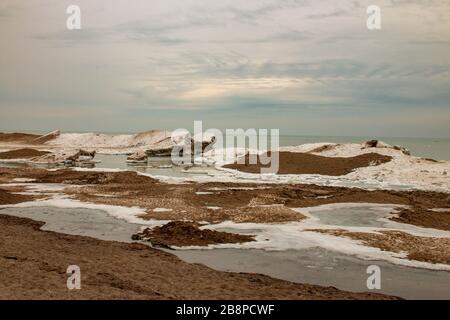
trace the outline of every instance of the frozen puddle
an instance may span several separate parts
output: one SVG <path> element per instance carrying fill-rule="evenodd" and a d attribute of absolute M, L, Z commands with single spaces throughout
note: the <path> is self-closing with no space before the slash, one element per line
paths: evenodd
<path fill-rule="evenodd" d="M 401 266 L 382 261 L 371 261 L 361 260 L 356 257 L 320 248 L 309 248 L 311 249 L 276 251 L 270 251 L 251 249 L 187 250 L 168 251 L 188 262 L 204 264 L 216 270 L 235 272 L 262 273 L 276 278 L 294 282 L 315 284 L 326 286 L 333 286 L 343 290 L 358 292 L 366 291 L 389 294 L 409 299 L 450 299 L 450 272 L 444 271 L 437 271 Z M 381 290 L 368 290 L 366 283 L 368 276 L 367 267 L 371 265 L 378 265 L 381 270 Z"/>
<path fill-rule="evenodd" d="M 66 234 L 86 236 L 104 240 L 127 242 L 131 242 L 131 235 L 140 230 L 141 225 L 137 224 L 133 224 L 110 216 L 104 211 L 95 209 L 75 208 L 41 207 L 12 207 L 8 208 L 0 209 L 0 214 L 10 215 L 20 217 L 32 219 L 36 221 L 41 221 L 46 223 L 40 228 L 43 230 L 52 231 Z"/>
<path fill-rule="evenodd" d="M 387 222 L 382 220 L 391 213 L 396 206 L 374 205 L 368 205 L 350 206 L 346 204 L 340 207 L 336 206 L 332 207 L 322 206 L 315 208 L 310 208 L 304 211 L 308 213 L 310 217 L 317 219 L 318 223 L 330 226 L 355 227 L 371 227 L 384 228 Z"/>
<path fill-rule="evenodd" d="M 342 252 L 333 250 L 333 246 L 340 247 L 339 240 L 331 241 L 330 248 L 321 247 L 318 242 L 299 237 L 291 231 L 298 228 L 298 223 L 290 232 L 282 229 L 282 225 L 237 224 L 241 226 L 246 225 L 245 229 L 237 229 L 233 226 L 221 228 L 231 231 L 254 234 L 259 234 L 262 244 L 269 239 L 269 245 L 285 244 L 286 248 L 293 247 L 297 249 L 290 249 L 271 251 L 264 247 L 259 248 L 228 248 L 201 250 L 170 250 L 169 252 L 188 262 L 202 263 L 212 268 L 225 271 L 260 273 L 289 281 L 339 287 L 341 289 L 355 291 L 368 291 L 366 284 L 367 276 L 367 266 L 374 264 L 380 266 L 382 271 L 382 289 L 375 291 L 407 298 L 428 299 L 450 299 L 450 272 L 407 267 L 394 264 L 377 259 L 367 260 Z M 52 202 L 42 202 L 40 206 L 29 206 L 34 203 L 17 205 L 0 209 L 0 214 L 4 214 L 29 218 L 47 223 L 41 229 L 69 234 L 87 236 L 104 240 L 131 242 L 131 235 L 143 227 L 144 223 L 132 223 L 129 216 L 120 213 L 121 207 L 100 209 L 95 207 L 89 208 L 77 207 L 82 204 L 64 199 L 55 201 L 60 207 L 47 204 Z M 343 214 L 351 221 L 351 215 L 357 215 L 355 210 Z M 318 216 L 325 214 L 319 208 L 313 213 L 309 212 L 313 217 L 318 212 Z M 146 226 L 160 224 L 160 221 L 147 221 Z M 327 217 L 322 217 L 322 223 L 327 222 Z M 274 228 L 268 233 L 267 226 Z M 310 232 L 303 232 L 303 234 L 311 234 L 320 235 Z M 312 218 L 305 221 L 315 222 Z M 301 246 L 294 246 L 306 242 Z"/>

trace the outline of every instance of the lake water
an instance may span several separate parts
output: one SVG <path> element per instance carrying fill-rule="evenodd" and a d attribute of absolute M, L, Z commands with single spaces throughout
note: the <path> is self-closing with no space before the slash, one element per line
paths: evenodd
<path fill-rule="evenodd" d="M 397 145 L 405 147 L 411 151 L 412 155 L 417 156 L 436 159 L 437 160 L 450 160 L 450 139 L 438 138 L 409 138 L 387 137 L 355 137 L 321 136 L 306 136 L 284 135 L 280 135 L 280 146 L 300 145 L 300 144 L 320 142 L 345 143 L 359 143 L 374 139 L 378 139 L 392 145 Z"/>

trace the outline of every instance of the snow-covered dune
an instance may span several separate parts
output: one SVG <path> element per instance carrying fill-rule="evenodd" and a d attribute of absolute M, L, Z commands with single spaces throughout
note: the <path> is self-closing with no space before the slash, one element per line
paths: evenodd
<path fill-rule="evenodd" d="M 47 142 L 48 146 L 56 147 L 64 149 L 68 149 L 81 148 L 91 150 L 95 150 L 100 153 L 112 154 L 123 153 L 133 153 L 142 150 L 158 147 L 168 147 L 172 144 L 170 131 L 158 131 L 154 130 L 135 134 L 126 134 L 112 135 L 93 133 L 63 133 L 57 138 Z"/>

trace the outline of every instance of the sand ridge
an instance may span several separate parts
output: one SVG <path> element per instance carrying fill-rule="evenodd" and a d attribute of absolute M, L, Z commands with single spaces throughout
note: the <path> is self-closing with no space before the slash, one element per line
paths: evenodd
<path fill-rule="evenodd" d="M 50 153 L 47 151 L 40 151 L 35 149 L 27 148 L 23 148 L 21 149 L 12 150 L 4 152 L 0 152 L 0 159 L 8 159 L 6 160 L 15 159 L 27 159 L 42 156 Z"/>
<path fill-rule="evenodd" d="M 326 157 L 309 153 L 279 152 L 279 170 L 275 173 L 280 174 L 316 174 L 332 176 L 336 176 L 345 175 L 360 167 L 374 166 L 389 162 L 392 158 L 388 156 L 381 155 L 377 153 L 367 153 L 351 157 Z M 261 168 L 268 168 L 269 166 L 262 165 L 259 160 L 259 155 L 256 164 L 250 164 L 250 155 L 245 156 L 245 164 L 241 164 L 237 163 L 226 165 L 223 167 L 250 173 L 261 173 Z M 277 156 L 269 152 L 264 156 L 269 157 Z"/>
<path fill-rule="evenodd" d="M 237 243 L 249 242 L 254 240 L 254 236 L 236 234 L 205 229 L 200 229 L 201 224 L 187 221 L 172 221 L 162 226 L 157 226 L 153 228 L 147 228 L 142 231 L 132 236 L 132 240 L 142 240 L 151 242 L 153 246 L 161 246 L 169 248 L 175 246 L 175 247 L 192 246 L 206 246 L 212 244 Z"/>

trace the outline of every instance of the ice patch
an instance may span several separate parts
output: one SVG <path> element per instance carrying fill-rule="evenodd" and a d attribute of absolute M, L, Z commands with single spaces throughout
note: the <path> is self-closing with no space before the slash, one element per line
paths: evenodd
<path fill-rule="evenodd" d="M 172 209 L 164 208 L 156 208 L 151 211 L 156 212 L 169 212 L 173 211 Z"/>
<path fill-rule="evenodd" d="M 119 219 L 124 220 L 130 223 L 151 226 L 158 226 L 170 222 L 165 220 L 147 220 L 140 218 L 140 216 L 146 214 L 146 209 L 138 207 L 129 207 L 109 205 L 89 203 L 83 202 L 65 197 L 55 197 L 52 199 L 31 201 L 12 205 L 0 205 L 0 208 L 9 208 L 14 207 L 18 208 L 41 207 L 75 208 L 91 209 L 100 210 L 108 213 L 109 215 Z"/>
<path fill-rule="evenodd" d="M 36 181 L 36 179 L 26 178 L 14 178 L 13 181 L 16 182 L 21 183 L 32 182 Z"/>
<path fill-rule="evenodd" d="M 366 260 L 384 260 L 396 264 L 407 266 L 438 270 L 450 270 L 450 265 L 407 260 L 405 253 L 395 253 L 364 245 L 359 241 L 348 238 L 319 233 L 305 230 L 312 229 L 342 229 L 354 232 L 362 232 L 377 233 L 381 230 L 394 230 L 406 232 L 418 236 L 441 237 L 450 237 L 450 232 L 446 231 L 418 227 L 387 221 L 385 227 L 347 227 L 340 225 L 328 225 L 320 223 L 320 219 L 313 216 L 314 211 L 348 207 L 352 208 L 369 206 L 375 210 L 379 210 L 389 215 L 397 205 L 390 205 L 366 203 L 349 203 L 325 205 L 308 208 L 299 208 L 295 210 L 303 214 L 308 218 L 298 222 L 278 224 L 242 223 L 227 221 L 217 224 L 207 225 L 200 228 L 244 234 L 255 235 L 256 241 L 239 244 L 229 244 L 209 245 L 206 249 L 225 248 L 252 249 L 261 249 L 271 251 L 298 250 L 319 247 L 349 255 L 353 255 Z M 176 248 L 181 250 L 196 249 L 205 249 L 205 247 L 191 246 Z"/>

